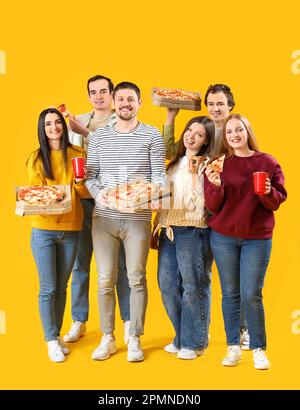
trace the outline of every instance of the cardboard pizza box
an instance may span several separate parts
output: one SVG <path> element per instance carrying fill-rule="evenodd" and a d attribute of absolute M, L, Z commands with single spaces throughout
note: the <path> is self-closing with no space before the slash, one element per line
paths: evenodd
<path fill-rule="evenodd" d="M 157 96 L 157 92 L 160 88 L 156 87 L 152 87 L 152 101 L 154 105 L 164 107 L 173 108 L 177 108 L 186 110 L 190 110 L 197 111 L 201 110 L 201 93 L 192 91 L 199 97 L 199 100 L 191 101 L 181 101 L 176 99 L 168 98 L 158 95 Z"/>
<path fill-rule="evenodd" d="M 149 205 L 151 201 L 157 200 L 163 198 L 165 199 L 171 196 L 170 188 L 169 186 L 161 187 L 156 186 L 152 183 L 153 189 L 148 193 L 143 195 L 139 195 L 136 197 L 123 200 L 114 198 L 115 197 L 110 197 L 110 193 L 116 189 L 114 188 L 110 189 L 105 192 L 108 196 L 108 206 L 114 209 L 118 209 L 126 212 L 126 209 L 134 211 L 139 210 L 145 209 L 149 209 Z M 142 182 L 144 180 L 136 179 L 124 184 L 120 184 L 117 188 L 122 191 L 127 189 L 128 185 L 138 182 Z M 149 183 L 149 181 L 145 181 L 145 182 Z"/>
<path fill-rule="evenodd" d="M 63 214 L 71 212 L 72 208 L 71 197 L 71 191 L 69 185 L 52 185 L 63 191 L 65 195 L 63 200 L 57 204 L 45 205 L 31 205 L 24 202 L 18 200 L 18 194 L 19 190 L 23 188 L 27 188 L 29 186 L 16 187 L 16 205 L 15 214 L 19 216 L 36 215 L 50 215 Z"/>

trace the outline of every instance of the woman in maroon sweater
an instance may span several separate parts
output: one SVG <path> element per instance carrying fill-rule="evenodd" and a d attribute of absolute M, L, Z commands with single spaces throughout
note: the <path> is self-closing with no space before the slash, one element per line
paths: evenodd
<path fill-rule="evenodd" d="M 250 337 L 250 347 L 253 351 L 254 365 L 256 369 L 267 369 L 271 366 L 264 352 L 266 348 L 266 340 L 264 310 L 262 300 L 262 289 L 271 251 L 274 222 L 274 216 L 273 211 L 277 210 L 282 202 L 286 200 L 287 195 L 284 185 L 284 177 L 280 166 L 273 157 L 258 150 L 254 135 L 248 120 L 239 114 L 234 114 L 229 116 L 224 125 L 222 141 L 224 151 L 226 155 L 223 171 L 220 175 L 211 169 L 206 169 L 205 190 L 206 207 L 213 213 L 207 224 L 212 228 L 211 241 L 211 247 L 218 268 L 222 290 L 222 307 L 228 346 L 227 356 L 221 361 L 224 366 L 235 366 L 241 358 L 240 339 L 240 307 L 243 303 Z M 258 195 L 254 193 L 253 180 L 252 174 L 258 171 L 268 172 L 269 176 L 266 181 L 264 195 Z"/>

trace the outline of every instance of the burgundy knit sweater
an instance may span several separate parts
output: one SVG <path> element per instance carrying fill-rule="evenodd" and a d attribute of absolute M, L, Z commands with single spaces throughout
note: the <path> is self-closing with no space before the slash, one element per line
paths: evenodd
<path fill-rule="evenodd" d="M 221 234 L 246 239 L 260 239 L 271 238 L 275 224 L 274 211 L 278 209 L 281 203 L 285 201 L 287 197 L 287 193 L 284 187 L 284 176 L 280 166 L 272 156 L 261 152 L 255 152 L 253 156 L 249 157 L 240 157 L 234 156 L 230 159 L 225 160 L 223 171 L 221 175 L 222 187 L 217 187 L 208 181 L 205 175 L 205 199 L 207 208 L 214 214 L 208 220 L 208 224 L 212 229 Z M 270 176 L 271 184 L 271 191 L 269 195 L 257 195 L 254 193 L 252 172 L 261 171 L 267 172 Z"/>

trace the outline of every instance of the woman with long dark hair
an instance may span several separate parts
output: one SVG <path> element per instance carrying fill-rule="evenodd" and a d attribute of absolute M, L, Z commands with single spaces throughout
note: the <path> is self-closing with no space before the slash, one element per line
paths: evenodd
<path fill-rule="evenodd" d="M 77 244 L 82 224 L 82 212 L 79 197 L 88 195 L 83 180 L 75 180 L 71 163 L 72 157 L 86 157 L 83 148 L 73 146 L 69 143 L 67 127 L 64 118 L 58 110 L 50 108 L 41 112 L 38 122 L 38 130 L 39 148 L 30 154 L 27 164 L 30 185 L 71 185 L 72 211 L 66 214 L 54 215 L 37 215 L 32 217 L 31 249 L 38 269 L 40 287 L 39 296 L 39 309 L 45 337 L 47 344 L 49 358 L 55 362 L 63 362 L 69 350 L 60 337 L 60 332 L 62 324 L 66 300 L 66 290 L 68 281 L 73 265 L 76 254 Z"/>
<path fill-rule="evenodd" d="M 207 207 L 213 214 L 208 221 L 208 225 L 212 228 L 211 239 L 211 247 L 218 270 L 222 289 L 222 307 L 228 347 L 227 354 L 222 361 L 223 366 L 235 366 L 241 358 L 240 337 L 240 308 L 242 303 L 244 308 L 250 339 L 250 348 L 253 352 L 254 365 L 255 369 L 268 369 L 270 364 L 265 353 L 266 345 L 265 319 L 262 298 L 262 292 L 266 272 L 270 256 L 274 223 L 274 212 L 286 199 L 287 195 L 284 185 L 284 177 L 280 165 L 272 156 L 259 151 L 250 123 L 246 118 L 239 114 L 233 114 L 228 117 L 224 126 L 222 140 L 223 145 L 222 150 L 226 155 L 223 172 L 220 174 L 207 167 L 205 183 L 205 196 Z M 261 171 L 268 174 L 263 191 L 258 194 L 255 193 L 253 183 L 253 173 Z"/>
<path fill-rule="evenodd" d="M 181 359 L 193 359 L 202 354 L 208 343 L 208 332 L 210 301 L 210 274 L 212 259 L 209 242 L 210 238 L 210 230 L 206 223 L 206 212 L 204 204 L 204 183 L 201 171 L 214 142 L 214 124 L 207 116 L 199 116 L 191 119 L 187 124 L 180 138 L 175 155 L 167 167 L 167 172 L 171 183 L 172 199 L 170 208 L 160 210 L 155 219 L 152 247 L 156 248 L 155 237 L 156 232 L 161 229 L 158 248 L 158 279 L 164 305 L 175 331 L 175 337 L 172 343 L 165 346 L 165 350 L 170 353 L 177 353 L 177 357 Z"/>

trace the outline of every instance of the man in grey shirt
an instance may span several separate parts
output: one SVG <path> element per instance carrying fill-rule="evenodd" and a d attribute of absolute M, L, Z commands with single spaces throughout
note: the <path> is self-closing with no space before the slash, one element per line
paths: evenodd
<path fill-rule="evenodd" d="M 92 236 L 92 215 L 94 207 L 94 199 L 90 198 L 82 198 L 81 203 L 84 214 L 83 226 L 80 235 L 77 254 L 73 269 L 71 293 L 72 299 L 72 317 L 73 321 L 70 330 L 64 337 L 64 341 L 69 342 L 75 342 L 86 332 L 86 321 L 88 320 L 89 308 L 89 289 L 90 267 L 93 249 Z M 79 145 L 87 151 L 90 136 L 92 131 L 105 127 L 107 124 L 115 122 L 117 117 L 112 108 L 112 94 L 114 86 L 111 79 L 100 75 L 97 75 L 90 78 L 87 83 L 88 98 L 93 108 L 91 112 L 74 117 L 69 113 L 70 126 L 69 135 L 70 142 L 74 145 Z M 121 317 L 124 323 L 124 340 L 126 344 L 129 336 L 130 316 L 129 306 L 130 290 L 127 275 L 124 249 L 121 245 L 119 260 L 117 290 Z"/>

